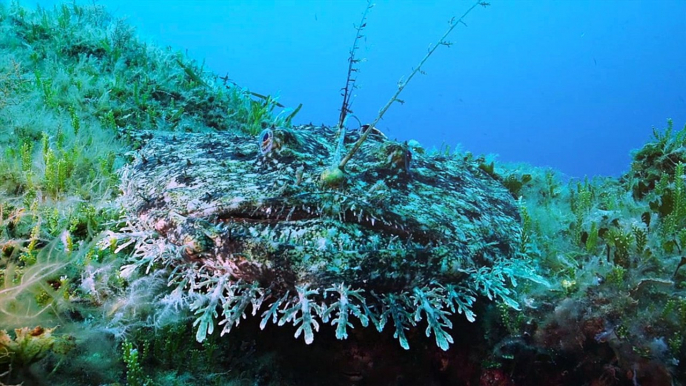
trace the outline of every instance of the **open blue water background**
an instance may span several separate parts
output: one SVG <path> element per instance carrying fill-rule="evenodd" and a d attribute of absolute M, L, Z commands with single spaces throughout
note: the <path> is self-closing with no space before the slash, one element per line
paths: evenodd
<path fill-rule="evenodd" d="M 424 68 L 427 73 L 414 79 L 400 96 L 406 103 L 393 106 L 378 127 L 394 139 L 416 139 L 426 147 L 461 144 L 464 149 L 478 154 L 497 153 L 500 161 L 522 161 L 541 166 L 551 166 L 570 176 L 619 175 L 629 168 L 630 151 L 641 146 L 651 135 L 652 126 L 663 128 L 667 118 L 673 118 L 677 129 L 686 124 L 686 0 L 493 0 L 488 8 L 477 7 L 465 20 L 469 27 L 459 26 L 448 39 L 455 44 L 450 48 L 440 47 Z M 348 54 L 357 24 L 366 6 L 366 0 L 326 1 L 322 0 L 132 1 L 99 0 L 110 12 L 134 25 L 143 40 L 188 51 L 189 56 L 205 61 L 206 69 L 228 77 L 257 93 L 278 95 L 281 103 L 292 108 L 304 103 L 294 123 L 336 124 L 341 103 L 340 89 L 344 86 Z M 358 57 L 362 59 L 352 111 L 363 122 L 370 122 L 395 91 L 397 81 L 406 76 L 447 28 L 447 20 L 462 13 L 474 2 L 465 0 L 377 1 L 369 15 Z M 22 1 L 22 5 L 51 7 L 59 1 Z"/>

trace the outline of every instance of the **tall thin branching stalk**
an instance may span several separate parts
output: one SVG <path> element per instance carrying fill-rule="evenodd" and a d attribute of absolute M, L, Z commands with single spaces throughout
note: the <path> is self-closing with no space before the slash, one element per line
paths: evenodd
<path fill-rule="evenodd" d="M 348 59 L 348 68 L 347 72 L 346 83 L 342 91 L 343 100 L 338 123 L 339 128 L 343 128 L 347 114 L 352 112 L 350 109 L 350 100 L 354 89 L 356 88 L 355 83 L 356 79 L 353 77 L 353 73 L 360 71 L 355 65 L 361 61 L 361 59 L 356 58 L 355 54 L 359 47 L 359 40 L 365 36 L 361 34 L 366 25 L 366 21 L 368 13 L 375 5 L 368 0 L 367 5 L 360 22 L 356 27 L 356 35 L 350 50 L 350 55 Z"/>
<path fill-rule="evenodd" d="M 360 70 L 355 65 L 362 61 L 354 55 L 359 47 L 359 40 L 365 36 L 361 33 L 365 27 L 368 13 L 374 5 L 370 0 L 368 0 L 367 5 L 359 24 L 355 28 L 357 32 L 349 53 L 348 63 L 348 67 L 345 86 L 341 90 L 343 99 L 337 127 L 337 146 L 331 164 L 332 169 L 337 167 L 341 159 L 344 146 L 345 131 L 344 127 L 346 122 L 348 113 L 353 113 L 350 108 L 352 93 L 355 88 L 356 77 L 352 75 Z"/>
<path fill-rule="evenodd" d="M 395 93 L 381 110 L 374 121 L 370 124 L 368 129 L 364 132 L 356 142 L 353 147 L 341 161 L 338 165 L 338 169 L 344 170 L 345 166 L 359 149 L 372 131 L 375 126 L 382 118 L 387 111 L 394 102 L 402 102 L 398 97 L 413 77 L 420 72 L 422 67 L 427 60 L 435 51 L 440 45 L 449 46 L 453 43 L 445 40 L 447 36 L 451 33 L 456 26 L 460 24 L 466 25 L 463 20 L 471 11 L 479 5 L 485 7 L 491 4 L 478 0 L 458 19 L 451 19 L 448 30 L 444 33 L 435 45 L 431 47 L 425 56 L 413 70 L 405 81 L 398 82 L 398 88 Z"/>

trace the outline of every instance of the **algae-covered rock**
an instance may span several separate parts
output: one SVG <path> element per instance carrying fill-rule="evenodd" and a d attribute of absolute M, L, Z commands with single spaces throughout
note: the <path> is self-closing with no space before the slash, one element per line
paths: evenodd
<path fill-rule="evenodd" d="M 338 338 L 345 338 L 351 314 L 365 326 L 371 321 L 380 331 L 388 320 L 393 321 L 400 344 L 407 346 L 403 331 L 425 317 L 440 346 L 445 349 L 452 340 L 443 328 L 452 326 L 447 317 L 457 309 L 471 320 L 475 317 L 470 308 L 477 294 L 500 298 L 517 307 L 505 285 L 518 271 L 513 259 L 520 249 L 519 209 L 506 189 L 476 166 L 455 157 L 415 154 L 408 146 L 372 135 L 346 168 L 344 181 L 334 187 L 319 180 L 335 154 L 336 132 L 328 127 L 303 126 L 289 129 L 272 128 L 256 137 L 238 133 L 136 133 L 143 145 L 123 174 L 123 204 L 131 214 L 126 236 L 136 240 L 133 264 L 124 271 L 147 264 L 148 270 L 166 267 L 172 271 L 170 282 L 178 287 L 169 297 L 193 296 L 191 307 L 198 315 L 198 341 L 212 332 L 217 311 L 226 333 L 238 322 L 249 306 L 262 310 L 262 326 L 271 319 L 280 325 L 292 322 L 310 343 L 319 320 L 336 324 Z M 345 139 L 346 145 L 359 138 L 359 133 L 348 132 Z"/>

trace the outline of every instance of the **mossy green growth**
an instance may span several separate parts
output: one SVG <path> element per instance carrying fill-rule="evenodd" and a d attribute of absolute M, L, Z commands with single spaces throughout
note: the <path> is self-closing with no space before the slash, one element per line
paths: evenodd
<path fill-rule="evenodd" d="M 666 128 L 663 132 L 653 127 L 653 140 L 647 143 L 640 149 L 633 153 L 633 160 L 631 166 L 631 170 L 622 178 L 631 190 L 634 198 L 641 199 L 654 190 L 658 182 L 666 175 L 670 176 L 673 175 L 676 167 L 679 163 L 686 163 L 686 125 L 680 130 L 675 132 L 672 119 L 668 119 Z"/>
<path fill-rule="evenodd" d="M 146 356 L 140 354 L 138 348 L 134 348 L 133 343 L 125 339 L 122 345 L 122 358 L 126 366 L 126 375 L 127 385 L 132 386 L 149 386 L 153 385 L 152 379 L 144 374 L 141 362 L 141 358 Z"/>
<path fill-rule="evenodd" d="M 686 183 L 684 180 L 686 177 L 684 163 L 679 162 L 674 169 L 674 173 L 669 186 L 661 197 L 661 201 L 665 203 L 669 202 L 672 205 L 660 205 L 660 211 L 666 214 L 664 219 L 663 232 L 666 236 L 672 235 L 686 224 Z"/>
<path fill-rule="evenodd" d="M 0 328 L 58 324 L 77 330 L 93 329 L 106 324 L 122 313 L 124 281 L 115 274 L 122 262 L 111 258 L 116 246 L 99 251 L 96 247 L 97 239 L 110 227 L 120 227 L 120 209 L 113 201 L 119 193 L 119 170 L 131 157 L 125 153 L 133 148 L 133 142 L 121 133 L 125 130 L 242 131 L 245 123 L 256 116 L 233 114 L 249 102 L 248 94 L 234 84 L 222 84 L 216 76 L 209 76 L 192 60 L 178 52 L 149 46 L 136 38 L 133 29 L 120 20 L 114 20 L 101 6 L 62 5 L 52 10 L 27 10 L 15 2 L 0 5 L 0 163 Z M 193 69 L 203 82 L 189 80 L 188 69 Z M 262 114 L 260 119 L 274 121 L 271 116 Z"/>
<path fill-rule="evenodd" d="M 555 175 L 536 168 L 527 169 L 518 164 L 510 169 L 504 164 L 498 174 L 527 173 L 533 175 L 531 185 L 522 188 L 523 201 L 527 204 L 521 219 L 537 230 L 530 235 L 540 247 L 540 266 L 554 285 L 555 291 L 544 293 L 534 287 L 524 291 L 528 296 L 541 297 L 558 309 L 566 299 L 584 309 L 574 316 L 585 323 L 601 320 L 615 326 L 614 333 L 636 351 L 614 353 L 619 357 L 631 358 L 637 355 L 647 355 L 651 342 L 665 342 L 671 354 L 680 361 L 685 359 L 683 347 L 685 333 L 680 314 L 685 273 L 681 268 L 686 262 L 683 246 L 686 241 L 685 221 L 686 213 L 683 208 L 684 191 L 683 132 L 673 133 L 670 122 L 666 134 L 654 132 L 655 139 L 635 155 L 633 169 L 620 179 L 598 177 L 580 181 L 572 180 L 567 190 L 558 189 L 562 184 Z M 554 320 L 535 309 L 523 310 L 533 320 L 550 320 L 555 329 L 561 327 Z M 661 325 L 660 329 L 647 332 L 646 326 Z M 579 328 L 577 324 L 570 323 L 571 330 Z M 538 331 L 546 331 L 540 323 Z"/>
<path fill-rule="evenodd" d="M 528 184 L 532 181 L 532 176 L 528 173 L 524 173 L 520 175 L 514 173 L 509 175 L 508 175 L 502 179 L 503 185 L 512 193 L 515 198 L 521 197 L 521 192 L 523 187 Z"/>

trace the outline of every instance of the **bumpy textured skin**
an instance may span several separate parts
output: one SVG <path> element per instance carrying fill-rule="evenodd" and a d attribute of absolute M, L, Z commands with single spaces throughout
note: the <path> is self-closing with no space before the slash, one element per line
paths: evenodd
<path fill-rule="evenodd" d="M 470 283 L 477 271 L 515 258 L 520 247 L 519 209 L 508 190 L 472 163 L 454 156 L 424 155 L 380 135 L 371 135 L 346 168 L 346 183 L 329 187 L 320 181 L 321 172 L 330 165 L 336 150 L 336 131 L 327 127 L 304 126 L 287 129 L 274 128 L 270 146 L 263 146 L 261 138 L 235 133 L 135 133 L 143 145 L 124 173 L 124 204 L 139 228 L 154 229 L 154 239 L 174 248 L 175 253 L 153 257 L 154 263 L 172 269 L 177 277 L 170 280 L 192 292 L 210 292 L 214 289 L 201 283 L 223 277 L 219 284 L 227 286 L 219 306 L 231 300 L 230 284 L 250 284 L 250 300 L 256 308 L 272 305 L 274 322 L 304 295 L 321 308 L 305 310 L 327 321 L 326 307 L 338 298 L 326 295 L 335 288 L 347 288 L 351 297 L 381 330 L 386 307 L 400 298 L 411 320 L 414 306 L 421 307 L 422 298 L 412 290 L 457 286 L 478 295 L 480 284 Z M 350 131 L 344 140 L 348 148 L 360 133 Z M 397 328 L 407 328 L 391 314 Z M 237 323 L 239 319 L 229 317 L 228 324 Z M 263 155 L 260 147 L 270 149 Z"/>

